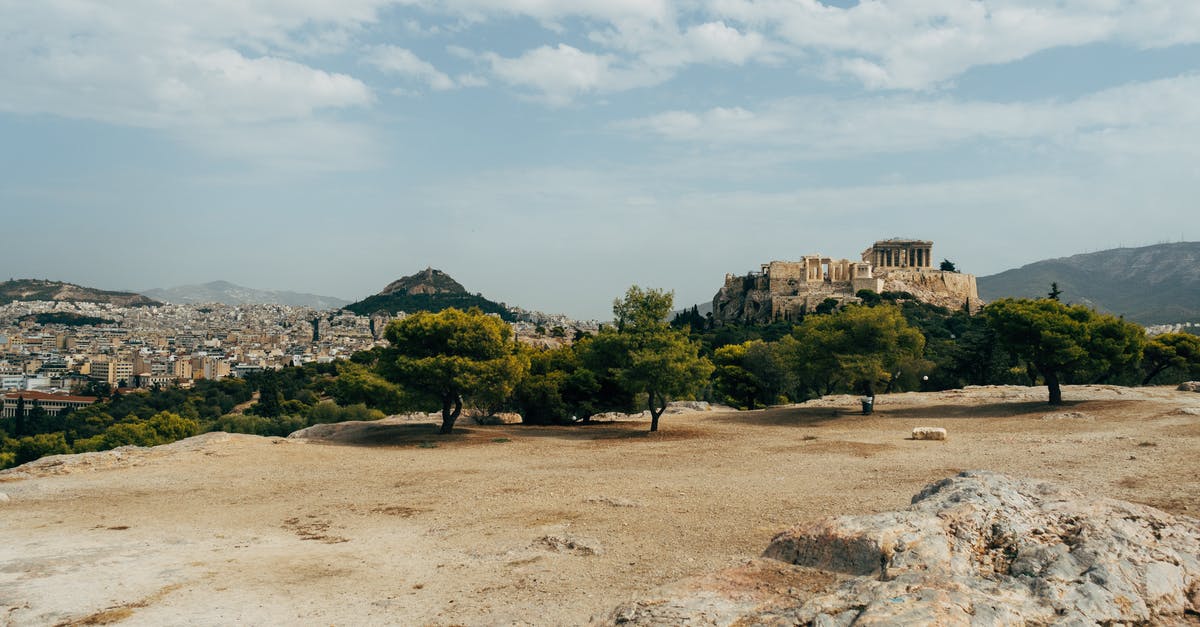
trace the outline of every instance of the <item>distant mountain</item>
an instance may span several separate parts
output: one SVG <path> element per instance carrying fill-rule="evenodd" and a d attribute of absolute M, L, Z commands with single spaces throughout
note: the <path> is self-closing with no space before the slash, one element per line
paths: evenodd
<path fill-rule="evenodd" d="M 382 311 L 392 314 L 400 312 L 437 311 L 452 307 L 463 309 L 477 307 L 486 313 L 496 313 L 506 320 L 512 321 L 515 317 L 504 305 L 485 298 L 481 295 L 468 293 L 464 287 L 444 272 L 431 268 L 391 282 L 379 293 L 343 308 L 359 315 L 368 315 Z"/>
<path fill-rule="evenodd" d="M 109 291 L 85 287 L 65 282 L 33 279 L 16 279 L 0 283 L 0 304 L 15 301 L 49 301 L 107 303 L 122 307 L 152 306 L 162 304 L 143 295 L 129 292 Z"/>
<path fill-rule="evenodd" d="M 179 304 L 216 303 L 231 305 L 254 304 L 274 304 L 313 308 L 321 310 L 330 309 L 338 309 L 345 306 L 349 301 L 332 297 L 288 291 L 264 290 L 244 287 L 225 281 L 216 281 L 203 284 L 145 290 L 143 294 L 165 302 Z"/>
<path fill-rule="evenodd" d="M 988 301 L 1004 297 L 1036 298 L 1046 296 L 1052 283 L 1057 282 L 1064 302 L 1088 304 L 1102 311 L 1122 315 L 1127 319 L 1146 325 L 1200 320 L 1200 242 L 1181 242 L 1134 248 L 1122 248 L 1041 261 L 993 275 L 977 278 L 980 297 Z"/>

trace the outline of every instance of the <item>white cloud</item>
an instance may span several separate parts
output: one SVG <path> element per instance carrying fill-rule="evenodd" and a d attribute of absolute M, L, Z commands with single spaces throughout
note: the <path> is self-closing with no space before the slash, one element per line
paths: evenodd
<path fill-rule="evenodd" d="M 344 49 L 352 31 L 374 20 L 383 0 L 350 0 L 342 2 L 263 0 L 203 0 L 181 4 L 141 0 L 113 3 L 54 0 L 32 3 L 0 1 L 0 85 L 0 111 L 23 114 L 43 113 L 115 124 L 165 129 L 184 137 L 206 128 L 211 136 L 235 136 L 219 132 L 224 128 L 244 129 L 253 124 L 302 124 L 339 109 L 370 106 L 374 94 L 363 82 L 347 74 L 328 71 L 297 60 L 300 55 Z M 308 147 L 319 155 L 321 146 Z"/>
<path fill-rule="evenodd" d="M 669 80 L 683 67 L 700 63 L 743 64 L 754 58 L 768 54 L 770 46 L 760 34 L 753 32 L 744 33 L 721 22 L 706 22 L 679 33 L 674 23 L 624 22 L 614 28 L 590 33 L 589 39 L 601 47 L 616 52 L 590 53 L 560 42 L 556 47 L 543 46 L 530 50 L 515 58 L 507 58 L 494 53 L 479 55 L 489 62 L 493 73 L 505 83 L 535 90 L 541 100 L 555 106 L 561 106 L 584 94 L 613 92 L 656 85 Z"/>
<path fill-rule="evenodd" d="M 691 27 L 686 31 L 685 38 L 692 53 L 692 60 L 699 62 L 725 62 L 741 65 L 762 52 L 766 46 L 765 40 L 761 34 L 754 32 L 743 33 L 719 21 L 706 23 Z"/>
<path fill-rule="evenodd" d="M 367 56 L 365 60 L 369 63 L 384 71 L 422 81 L 432 89 L 439 91 L 450 90 L 458 86 L 455 81 L 430 63 L 421 59 L 410 50 L 390 45 L 376 46 Z"/>
<path fill-rule="evenodd" d="M 673 19 L 675 2 L 671 0 L 413 0 L 410 4 L 421 6 L 431 11 L 442 11 L 479 20 L 498 15 L 504 16 L 521 15 L 544 21 L 553 21 L 566 18 L 579 17 L 611 22 L 633 19 L 664 22 Z"/>
<path fill-rule="evenodd" d="M 708 144 L 787 147 L 805 158 L 849 157 L 867 154 L 896 153 L 944 148 L 959 142 L 978 140 L 1051 142 L 1072 147 L 1110 145 L 1113 156 L 1137 148 L 1133 137 L 1160 137 L 1149 145 L 1173 152 L 1192 151 L 1200 140 L 1200 111 L 1194 106 L 1200 99 L 1200 75 L 1185 76 L 1119 86 L 1073 100 L 1005 103 L 960 100 L 944 97 L 893 96 L 842 100 L 826 97 L 782 99 L 754 111 L 741 108 L 715 108 L 700 112 L 670 111 L 621 123 L 618 128 L 638 134 L 650 133 L 667 139 Z M 1172 136 L 1173 146 L 1162 140 Z"/>
<path fill-rule="evenodd" d="M 654 84 L 661 80 L 647 69 L 620 67 L 615 55 L 599 55 L 586 52 L 565 44 L 560 44 L 556 47 L 543 46 L 526 52 L 519 57 L 507 58 L 490 52 L 482 56 L 490 63 L 493 73 L 506 83 L 535 90 L 544 101 L 554 106 L 565 105 L 581 94 L 613 91 Z"/>
<path fill-rule="evenodd" d="M 832 7 L 816 0 L 710 0 L 708 5 L 713 14 L 771 32 L 795 46 L 829 55 L 827 70 L 854 77 L 868 87 L 918 89 L 934 87 L 976 66 L 1011 62 L 1051 48 L 1103 42 L 1116 42 L 1144 48 L 1200 42 L 1200 4 L 1190 0 L 1063 0 L 1052 3 L 1041 0 L 868 0 L 846 8 Z"/>

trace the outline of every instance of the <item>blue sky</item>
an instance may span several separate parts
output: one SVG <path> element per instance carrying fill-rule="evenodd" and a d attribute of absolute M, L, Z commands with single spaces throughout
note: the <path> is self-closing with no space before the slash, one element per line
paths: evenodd
<path fill-rule="evenodd" d="M 767 261 L 813 253 L 854 258 L 874 240 L 900 236 L 935 240 L 934 254 L 980 276 L 1045 258 L 1115 247 L 1200 239 L 1195 215 L 1200 181 L 1200 6 L 1195 0 L 890 0 L 830 2 L 811 0 L 236 0 L 158 1 L 0 0 L 0 266 L 8 277 L 50 278 L 110 289 L 144 289 L 223 279 L 251 287 L 299 290 L 358 300 L 427 265 L 443 269 L 473 291 L 520 306 L 582 317 L 608 317 L 611 301 L 631 284 L 674 289 L 678 305 L 710 300 L 727 272 L 744 273 Z"/>

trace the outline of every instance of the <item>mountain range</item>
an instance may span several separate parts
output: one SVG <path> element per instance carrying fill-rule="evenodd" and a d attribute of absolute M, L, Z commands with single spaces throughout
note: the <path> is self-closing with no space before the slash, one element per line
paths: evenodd
<path fill-rule="evenodd" d="M 1132 248 L 1121 248 L 1040 261 L 1017 268 L 976 279 L 980 297 L 989 302 L 1003 297 L 1038 298 L 1048 295 L 1052 283 L 1057 283 L 1063 302 L 1087 304 L 1101 311 L 1122 315 L 1127 319 L 1145 325 L 1200 321 L 1200 242 L 1179 242 Z"/>
<path fill-rule="evenodd" d="M 313 308 L 319 310 L 338 309 L 347 305 L 349 301 L 333 297 L 288 291 L 255 289 L 237 285 L 226 281 L 214 281 L 208 283 L 146 290 L 141 293 L 147 296 L 165 302 L 176 304 L 220 303 L 230 305 L 255 304 L 274 304 Z"/>

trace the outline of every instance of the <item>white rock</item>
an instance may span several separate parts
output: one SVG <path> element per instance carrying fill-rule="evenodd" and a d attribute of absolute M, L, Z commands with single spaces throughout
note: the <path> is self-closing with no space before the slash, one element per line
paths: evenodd
<path fill-rule="evenodd" d="M 6 494 L 2 492 L 0 492 L 0 504 L 9 502 L 10 500 L 9 496 Z"/>
<path fill-rule="evenodd" d="M 912 430 L 912 440 L 947 440 L 947 432 L 945 428 L 935 427 L 917 427 Z"/>
<path fill-rule="evenodd" d="M 1003 625 L 1184 624 L 1200 610 L 1200 521 L 1136 504 L 1086 495 L 1048 483 L 1012 479 L 993 472 L 970 471 L 928 486 L 914 497 L 909 509 L 872 515 L 829 518 L 783 532 L 774 538 L 763 556 L 793 565 L 792 577 L 825 576 L 829 582 L 798 595 L 769 592 L 784 572 L 758 564 L 713 575 L 728 584 L 719 587 L 701 581 L 624 606 L 612 615 L 635 625 L 692 624 L 845 625 Z"/>

